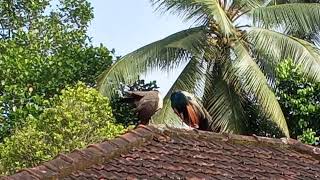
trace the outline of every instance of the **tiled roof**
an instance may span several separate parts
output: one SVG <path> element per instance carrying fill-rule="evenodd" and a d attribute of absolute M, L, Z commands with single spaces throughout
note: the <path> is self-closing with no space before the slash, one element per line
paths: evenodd
<path fill-rule="evenodd" d="M 61 154 L 56 158 L 37 167 L 26 169 L 4 179 L 21 179 L 25 180 L 34 179 L 250 179 L 320 179 L 320 149 L 310 146 L 305 145 L 293 139 L 275 139 L 252 136 L 245 136 L 226 134 L 221 134 L 192 130 L 171 129 L 167 128 L 162 129 L 151 126 L 141 126 L 136 129 L 129 132 L 115 139 L 98 144 L 91 145 L 84 149 L 80 150 L 76 150 L 68 154 Z"/>

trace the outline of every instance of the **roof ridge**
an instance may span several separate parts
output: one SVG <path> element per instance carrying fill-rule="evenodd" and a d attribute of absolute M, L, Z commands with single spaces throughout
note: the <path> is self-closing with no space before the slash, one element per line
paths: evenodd
<path fill-rule="evenodd" d="M 214 139 L 226 142 L 234 143 L 243 141 L 245 142 L 280 146 L 290 148 L 299 152 L 302 152 L 310 155 L 317 160 L 320 161 L 320 148 L 304 144 L 294 139 L 288 138 L 275 138 L 263 137 L 254 135 L 250 136 L 225 133 L 218 133 L 198 130 L 194 129 L 174 128 L 167 126 L 147 125 L 149 126 L 139 125 L 138 128 L 133 129 L 114 139 L 94 144 L 88 145 L 87 147 L 80 150 L 76 149 L 70 153 L 64 154 L 60 154 L 53 159 L 36 167 L 24 169 L 13 175 L 12 176 L 4 177 L 4 179 L 24 179 L 27 177 L 31 179 L 58 179 L 67 176 L 76 171 L 84 170 L 92 165 L 101 163 L 111 159 L 115 158 L 121 154 L 129 152 L 134 147 L 140 147 L 146 142 L 153 140 L 160 141 L 167 141 L 174 137 L 183 137 L 205 139 L 209 140 Z"/>
<path fill-rule="evenodd" d="M 298 151 L 307 153 L 315 158 L 315 159 L 320 160 L 320 148 L 306 144 L 303 143 L 295 139 L 285 137 L 281 138 L 274 138 L 268 137 L 258 136 L 254 134 L 252 136 L 227 133 L 220 133 L 205 131 L 194 129 L 191 130 L 189 129 L 172 128 L 167 126 L 164 130 L 164 134 L 169 135 L 180 134 L 178 135 L 184 134 L 188 136 L 190 136 L 190 131 L 192 131 L 199 136 L 196 137 L 202 137 L 220 139 L 227 142 L 230 141 L 243 141 L 255 143 L 260 143 L 276 145 L 282 145 L 290 147 Z"/>
<path fill-rule="evenodd" d="M 69 153 L 65 154 L 59 153 L 55 158 L 40 165 L 32 168 L 26 168 L 19 170 L 16 174 L 9 176 L 3 178 L 6 179 L 19 179 L 28 177 L 33 178 L 39 179 L 40 177 L 45 178 L 59 178 L 64 177 L 72 173 L 73 171 L 82 170 L 94 164 L 100 163 L 119 155 L 128 151 L 133 147 L 138 147 L 144 143 L 144 142 L 152 140 L 154 136 L 160 132 L 156 127 L 150 126 L 139 125 L 136 129 L 130 130 L 116 138 L 109 140 L 104 141 L 100 143 L 91 144 L 84 148 L 80 150 L 76 149 Z"/>

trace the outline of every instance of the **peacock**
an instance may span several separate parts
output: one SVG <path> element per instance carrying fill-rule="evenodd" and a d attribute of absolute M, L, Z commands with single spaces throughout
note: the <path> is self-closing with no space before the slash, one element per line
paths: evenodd
<path fill-rule="evenodd" d="M 126 95 L 127 96 L 123 97 L 123 101 L 130 103 L 133 103 L 135 106 L 134 110 L 137 114 L 139 120 L 141 120 L 139 124 L 148 125 L 151 118 L 156 112 L 162 108 L 163 104 L 163 100 L 161 95 L 159 91 L 157 90 L 151 90 L 149 91 L 126 91 Z"/>
<path fill-rule="evenodd" d="M 171 94 L 170 98 L 171 102 L 171 106 L 173 110 L 182 120 L 185 123 L 189 126 L 196 129 L 207 131 L 212 131 L 211 127 L 212 123 L 212 119 L 208 112 L 207 111 L 203 106 L 193 95 L 188 92 L 184 91 L 176 91 Z"/>

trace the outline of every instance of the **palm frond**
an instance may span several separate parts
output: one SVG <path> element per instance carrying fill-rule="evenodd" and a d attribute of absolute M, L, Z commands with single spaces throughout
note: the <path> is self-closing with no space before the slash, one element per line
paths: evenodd
<path fill-rule="evenodd" d="M 261 0 L 234 0 L 233 3 L 235 5 L 240 8 L 241 11 L 248 11 L 256 8 L 261 7 L 265 5 L 265 1 Z"/>
<path fill-rule="evenodd" d="M 108 69 L 101 74 L 98 79 L 98 88 L 100 92 L 104 95 L 111 96 L 117 89 L 120 83 L 130 83 L 135 80 L 140 74 L 145 72 L 149 69 L 156 68 L 172 68 L 179 65 L 183 62 L 191 58 L 191 54 L 197 54 L 201 53 L 201 51 L 206 33 L 204 27 L 195 27 L 182 31 L 178 32 L 163 39 L 150 44 L 143 47 L 125 56 L 119 60 Z"/>
<path fill-rule="evenodd" d="M 164 102 L 163 107 L 153 118 L 153 123 L 160 124 L 168 124 L 177 126 L 182 124 L 182 122 L 178 117 L 173 111 L 171 107 L 170 97 L 172 93 L 176 90 L 182 90 L 187 91 L 194 94 L 198 90 L 198 84 L 200 84 L 204 73 L 203 67 L 201 66 L 201 62 L 199 62 L 199 58 L 193 57 L 188 63 L 184 69 L 178 77 L 171 88 L 170 89 L 164 99 L 163 104 Z"/>
<path fill-rule="evenodd" d="M 208 76 L 209 85 L 206 86 L 205 92 L 203 98 L 204 106 L 208 111 L 212 118 L 213 122 L 211 126 L 212 130 L 216 131 L 232 133 L 244 133 L 246 124 L 247 123 L 243 107 L 241 103 L 241 99 L 233 87 L 224 80 L 222 76 L 216 75 L 214 76 Z"/>
<path fill-rule="evenodd" d="M 268 118 L 272 121 L 277 124 L 277 125 L 284 133 L 289 138 L 289 132 L 286 121 L 280 106 L 275 96 L 275 95 L 269 87 L 265 76 L 255 62 L 251 57 L 247 49 L 238 41 L 233 48 L 235 59 L 234 61 L 228 70 L 227 79 L 231 80 L 236 88 L 243 89 L 246 93 L 251 94 L 256 98 L 256 100 L 260 107 L 260 111 L 264 114 L 266 118 Z"/>
<path fill-rule="evenodd" d="M 313 38 L 313 43 L 317 46 L 315 47 L 320 47 L 320 34 L 318 33 L 316 34 L 315 34 Z"/>
<path fill-rule="evenodd" d="M 212 20 L 217 23 L 223 34 L 227 37 L 233 32 L 233 27 L 232 23 L 228 17 L 224 10 L 221 6 L 218 0 L 151 0 L 152 4 L 158 6 L 157 10 L 161 10 L 165 12 L 171 11 L 171 12 L 183 15 L 184 16 L 186 20 L 195 19 L 202 21 L 204 21 L 202 23 L 209 21 L 207 20 Z"/>
<path fill-rule="evenodd" d="M 304 74 L 308 76 L 311 80 L 320 81 L 320 51 L 315 46 L 308 42 L 294 37 L 285 35 L 281 33 L 261 28 L 251 28 L 247 33 L 248 40 L 254 45 L 252 47 L 256 49 L 258 53 L 260 53 L 268 57 L 274 61 L 273 65 L 280 60 L 289 58 L 293 60 L 295 64 L 301 67 Z"/>
<path fill-rule="evenodd" d="M 303 32 L 304 34 L 308 34 L 320 31 L 320 4 L 316 3 L 292 3 L 290 4 L 283 4 L 273 5 L 265 7 L 260 7 L 253 9 L 251 13 L 253 18 L 255 25 L 259 27 L 263 27 L 268 29 L 273 28 L 284 27 L 286 31 L 293 32 Z"/>
<path fill-rule="evenodd" d="M 276 84 L 275 85 L 276 79 L 275 81 L 276 75 L 276 69 L 274 68 L 274 64 L 273 62 L 268 60 L 269 57 L 268 56 L 264 56 L 260 53 L 259 53 L 253 48 L 249 49 L 251 50 L 252 57 L 255 61 L 259 67 L 266 77 L 268 84 L 271 88 L 272 89 L 274 89 Z"/>

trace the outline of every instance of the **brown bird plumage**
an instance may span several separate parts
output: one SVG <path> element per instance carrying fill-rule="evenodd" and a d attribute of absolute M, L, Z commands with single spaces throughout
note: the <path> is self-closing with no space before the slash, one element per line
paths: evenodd
<path fill-rule="evenodd" d="M 199 101 L 191 94 L 185 91 L 176 91 L 171 94 L 170 100 L 171 98 L 171 105 L 173 109 L 173 110 L 180 118 L 184 123 L 190 127 L 201 130 L 209 131 L 213 131 L 211 125 L 212 127 L 212 119 L 208 112 L 207 111 Z"/>
<path fill-rule="evenodd" d="M 134 103 L 135 107 L 135 111 L 137 114 L 141 124 L 145 125 L 149 124 L 149 122 L 151 118 L 158 110 L 162 108 L 163 102 L 161 95 L 158 91 L 129 91 L 127 92 L 127 96 L 123 98 L 128 102 L 130 102 Z"/>

